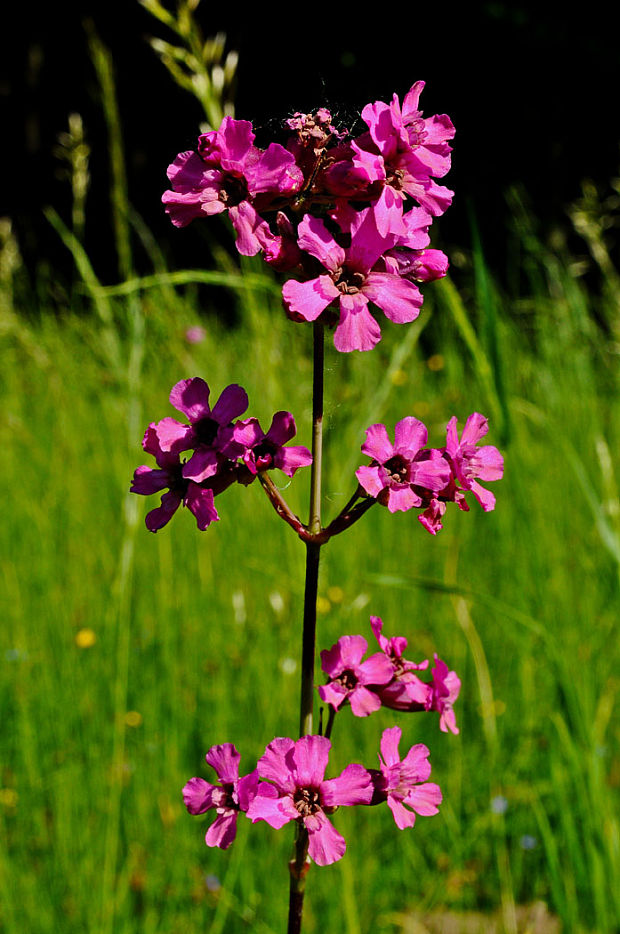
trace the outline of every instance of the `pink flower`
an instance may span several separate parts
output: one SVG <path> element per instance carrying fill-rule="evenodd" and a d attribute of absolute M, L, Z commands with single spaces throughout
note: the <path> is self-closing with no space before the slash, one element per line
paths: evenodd
<path fill-rule="evenodd" d="M 185 333 L 185 338 L 188 343 L 195 344 L 203 342 L 206 337 L 206 330 L 201 326 L 192 326 L 187 329 Z"/>
<path fill-rule="evenodd" d="M 184 804 L 191 815 L 201 814 L 211 809 L 215 809 L 217 813 L 216 819 L 207 831 L 205 839 L 207 845 L 227 849 L 235 839 L 237 819 L 239 812 L 246 812 L 258 789 L 258 770 L 239 778 L 240 755 L 232 743 L 212 746 L 205 757 L 208 764 L 214 768 L 219 780 L 218 784 L 211 784 L 198 776 L 189 780 L 183 789 Z"/>
<path fill-rule="evenodd" d="M 346 249 L 339 245 L 321 219 L 306 215 L 298 227 L 299 247 L 318 260 L 327 272 L 307 281 L 301 282 L 291 279 L 284 284 L 282 293 L 285 306 L 290 316 L 314 322 L 329 306 L 337 303 L 339 308 L 339 321 L 334 334 L 334 345 L 339 351 L 370 350 L 379 342 L 381 333 L 380 328 L 368 309 L 369 301 L 378 306 L 391 321 L 398 323 L 412 322 L 418 316 L 423 298 L 415 284 L 389 271 L 380 271 L 373 268 L 384 252 L 395 245 L 397 238 L 395 234 L 385 238 L 378 233 L 371 208 L 358 213 L 351 231 L 351 244 Z"/>
<path fill-rule="evenodd" d="M 277 830 L 292 820 L 303 823 L 309 835 L 309 855 L 317 865 L 329 865 L 342 857 L 346 849 L 346 841 L 334 828 L 327 815 L 342 805 L 370 804 L 373 794 L 373 786 L 370 773 L 359 764 L 348 765 L 337 778 L 324 780 L 331 743 L 325 736 L 307 735 L 296 741 L 288 738 L 275 738 L 267 747 L 257 766 L 260 778 L 266 781 L 260 783 L 257 794 L 248 806 L 247 815 L 253 822 L 261 819 Z M 274 787 L 277 797 L 272 797 Z"/>
<path fill-rule="evenodd" d="M 150 531 L 155 532 L 166 525 L 181 504 L 187 507 L 194 514 L 199 529 L 204 530 L 214 521 L 220 520 L 214 504 L 214 490 L 206 488 L 184 477 L 179 455 L 161 449 L 155 424 L 151 424 L 144 435 L 143 448 L 155 457 L 159 470 L 142 465 L 135 470 L 130 491 L 144 496 L 168 489 L 161 499 L 161 505 L 148 513 L 145 519 L 145 524 Z"/>
<path fill-rule="evenodd" d="M 383 623 L 381 618 L 370 616 L 371 627 L 381 649 L 389 660 L 392 667 L 392 679 L 387 683 L 375 689 L 383 706 L 393 709 L 406 711 L 419 710 L 426 710 L 431 699 L 432 691 L 431 686 L 420 679 L 414 672 L 426 670 L 429 664 L 428 659 L 418 664 L 404 658 L 403 653 L 407 645 L 407 639 L 403 637 L 386 638 L 382 633 Z"/>
<path fill-rule="evenodd" d="M 370 465 L 358 468 L 356 476 L 362 488 L 392 512 L 403 511 L 422 505 L 422 497 L 412 488 L 415 486 L 437 491 L 445 487 L 450 477 L 449 465 L 442 459 L 426 458 L 422 456 L 422 449 L 427 440 L 427 431 L 422 422 L 413 417 L 406 417 L 396 424 L 394 445 L 389 440 L 386 427 L 381 424 L 372 425 L 366 431 L 366 441 L 362 446 L 362 452 L 373 459 Z"/>
<path fill-rule="evenodd" d="M 384 730 L 381 741 L 380 772 L 372 771 L 375 789 L 373 804 L 386 800 L 391 810 L 398 828 L 403 829 L 414 826 L 417 814 L 424 816 L 431 816 L 438 813 L 438 806 L 442 800 L 442 792 L 437 784 L 426 782 L 431 772 L 428 747 L 422 744 L 413 745 L 403 760 L 399 758 L 398 747 L 403 732 L 398 726 Z"/>
<path fill-rule="evenodd" d="M 261 210 L 267 209 L 276 196 L 294 194 L 303 184 L 303 172 L 296 166 L 294 156 L 279 144 L 273 143 L 263 152 L 254 146 L 254 135 L 251 123 L 226 116 L 218 130 L 199 137 L 198 152 L 189 151 L 179 154 L 167 172 L 174 189 L 165 192 L 162 199 L 175 226 L 185 226 L 198 216 L 217 214 L 227 210 L 237 236 L 236 247 L 242 255 L 256 255 L 272 237 L 268 223 L 262 219 L 255 205 Z"/>
<path fill-rule="evenodd" d="M 486 481 L 493 481 L 503 478 L 503 457 L 495 446 L 488 445 L 476 447 L 477 442 L 488 432 L 488 420 L 476 411 L 468 417 L 459 442 L 456 415 L 451 419 L 447 427 L 447 435 L 446 452 L 449 458 L 457 480 L 465 490 L 471 490 L 485 512 L 495 508 L 495 496 L 479 484 L 476 477 Z"/>
<path fill-rule="evenodd" d="M 378 696 L 382 705 L 388 708 L 407 712 L 422 711 L 437 711 L 440 715 L 440 728 L 442 732 L 458 733 L 453 706 L 458 697 L 461 683 L 455 672 L 449 670 L 447 665 L 435 654 L 435 666 L 431 669 L 432 681 L 428 683 L 421 680 L 414 672 L 426 670 L 429 664 L 428 659 L 417 665 L 404 658 L 403 653 L 407 645 L 407 640 L 403 637 L 394 637 L 387 639 L 382 633 L 383 623 L 380 617 L 370 617 L 370 624 L 382 650 L 392 665 L 392 678 L 387 682 L 373 689 Z"/>
<path fill-rule="evenodd" d="M 392 204 L 401 203 L 407 194 L 412 197 L 434 216 L 443 214 L 452 201 L 453 192 L 435 183 L 430 176 L 442 177 L 449 170 L 451 148 L 446 141 L 454 136 L 454 127 L 446 115 L 423 119 L 421 111 L 417 110 L 419 96 L 425 83 L 419 82 L 410 89 L 403 102 L 402 111 L 396 93 L 390 104 L 379 102 L 367 105 L 362 112 L 362 117 L 368 125 L 371 142 L 360 138 L 360 144 L 370 151 L 374 146 L 381 155 L 384 165 L 382 173 L 385 185 L 380 198 L 379 215 Z"/>
<path fill-rule="evenodd" d="M 377 653 L 362 662 L 362 658 L 368 647 L 367 641 L 361 635 L 341 637 L 329 650 L 321 650 L 321 667 L 331 680 L 317 689 L 323 702 L 330 704 L 336 711 L 346 700 L 350 703 L 352 711 L 356 716 L 367 716 L 380 708 L 382 702 L 375 690 L 368 689 L 367 685 L 377 686 L 387 684 L 392 678 L 392 664 L 383 653 Z"/>
<path fill-rule="evenodd" d="M 232 420 L 242 414 L 248 407 L 248 398 L 244 389 L 235 383 L 225 388 L 212 410 L 209 404 L 210 388 L 203 379 L 196 377 L 191 379 L 182 380 L 175 384 L 170 393 L 170 403 L 187 417 L 190 424 L 184 424 L 168 416 L 154 426 L 162 450 L 177 453 L 194 449 L 193 455 L 183 467 L 183 477 L 199 482 L 215 475 L 222 462 L 222 450 L 232 437 Z"/>
<path fill-rule="evenodd" d="M 451 732 L 455 735 L 459 733 L 456 722 L 453 706 L 460 692 L 461 682 L 455 672 L 449 670 L 447 665 L 435 654 L 435 665 L 431 671 L 433 678 L 431 685 L 432 693 L 426 709 L 440 712 L 440 728 L 442 732 Z"/>
<path fill-rule="evenodd" d="M 290 440 L 296 435 L 296 426 L 292 413 L 281 411 L 274 415 L 268 432 L 264 433 L 257 419 L 253 418 L 237 422 L 234 428 L 232 442 L 222 452 L 228 456 L 242 456 L 243 461 L 250 472 L 255 475 L 260 471 L 278 468 L 291 478 L 299 467 L 307 466 L 312 463 L 312 456 L 309 450 L 302 446 L 283 447 Z"/>

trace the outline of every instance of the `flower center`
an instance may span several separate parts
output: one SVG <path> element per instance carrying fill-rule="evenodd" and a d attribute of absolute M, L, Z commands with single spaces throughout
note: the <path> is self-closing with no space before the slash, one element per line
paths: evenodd
<path fill-rule="evenodd" d="M 404 172 L 400 169 L 394 168 L 386 165 L 386 179 L 385 184 L 390 187 L 398 191 L 402 190 L 402 186 L 404 177 Z"/>
<path fill-rule="evenodd" d="M 302 788 L 298 788 L 294 795 L 294 804 L 302 818 L 309 816 L 319 811 L 321 807 L 319 791 L 311 787 L 306 787 Z"/>
<path fill-rule="evenodd" d="M 219 427 L 219 423 L 209 416 L 207 416 L 194 423 L 193 429 L 198 442 L 205 445 L 211 446 L 215 440 Z"/>
<path fill-rule="evenodd" d="M 248 190 L 244 178 L 238 178 L 232 175 L 227 175 L 222 182 L 218 195 L 218 199 L 229 208 L 236 206 L 248 198 Z"/>
<path fill-rule="evenodd" d="M 407 483 L 409 475 L 409 462 L 400 455 L 395 455 L 384 463 L 384 467 L 388 472 L 390 481 L 397 483 Z"/>
<path fill-rule="evenodd" d="M 358 682 L 358 678 L 352 670 L 347 669 L 334 679 L 338 683 L 340 683 L 348 692 L 354 689 Z"/>
<path fill-rule="evenodd" d="M 254 447 L 253 450 L 256 466 L 261 469 L 267 469 L 273 465 L 273 458 L 277 451 L 277 446 L 267 439 L 265 439 Z"/>
<path fill-rule="evenodd" d="M 338 268 L 332 275 L 332 278 L 337 289 L 343 294 L 355 294 L 359 292 L 363 286 L 365 279 L 364 273 L 354 270 L 350 270 L 346 266 Z"/>
<path fill-rule="evenodd" d="M 183 464 L 180 463 L 172 468 L 169 468 L 168 473 L 170 478 L 169 485 L 169 490 L 178 494 L 184 499 L 187 493 L 188 486 L 190 481 L 182 476 Z"/>

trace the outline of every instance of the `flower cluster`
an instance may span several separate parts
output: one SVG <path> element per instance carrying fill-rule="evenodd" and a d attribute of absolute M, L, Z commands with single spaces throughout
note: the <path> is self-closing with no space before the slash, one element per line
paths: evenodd
<path fill-rule="evenodd" d="M 368 308 L 369 303 L 380 308 L 393 323 L 411 322 L 418 316 L 423 299 L 417 284 L 445 276 L 449 262 L 442 252 L 429 248 L 429 226 L 451 203 L 453 192 L 434 181 L 449 172 L 454 128 L 446 114 L 424 118 L 418 102 L 425 82 L 415 82 L 401 104 L 397 95 L 388 103 L 377 101 L 364 107 L 361 115 L 366 127 L 356 138 L 335 128 L 330 113 L 322 107 L 314 114 L 297 113 L 287 121 L 285 145 L 272 141 L 265 150 L 257 147 L 251 122 L 225 117 L 219 129 L 199 136 L 196 149 L 180 153 L 167 171 L 172 188 L 161 198 L 173 223 L 181 228 L 196 218 L 227 212 L 235 232 L 238 252 L 249 257 L 260 252 L 271 267 L 290 276 L 283 286 L 283 303 L 291 320 L 316 321 L 335 326 L 334 343 L 339 351 L 370 350 L 380 341 L 381 329 Z"/>
<path fill-rule="evenodd" d="M 393 512 L 419 508 L 424 510 L 417 518 L 432 535 L 442 529 L 442 520 L 448 502 L 454 502 L 462 510 L 470 510 L 464 494 L 470 490 L 486 512 L 495 508 L 495 496 L 477 481 L 494 481 L 503 477 L 503 459 L 496 447 L 488 444 L 477 448 L 477 443 L 488 431 L 488 419 L 476 412 L 468 417 L 460 439 L 458 435 L 456 417 L 451 418 L 447 427 L 446 447 L 440 449 L 424 447 L 427 440 L 427 430 L 423 423 L 414 417 L 404 418 L 395 425 L 394 443 L 390 442 L 386 426 L 381 424 L 372 425 L 366 431 L 366 440 L 360 450 L 372 459 L 370 464 L 358 468 L 356 476 L 363 491 Z"/>
<path fill-rule="evenodd" d="M 136 469 L 131 487 L 131 492 L 146 495 L 166 490 L 161 499 L 161 505 L 148 513 L 145 520 L 148 530 L 155 532 L 166 524 L 181 504 L 190 509 L 197 521 L 198 529 L 203 530 L 219 518 L 213 498 L 236 481 L 248 486 L 259 473 L 276 467 L 292 478 L 296 470 L 312 463 L 312 454 L 303 446 L 283 446 L 296 435 L 295 421 L 291 413 L 282 411 L 275 413 L 269 430 L 265 433 L 256 418 L 238 419 L 248 408 L 248 396 L 241 386 L 234 384 L 225 388 L 212 409 L 209 403 L 210 391 L 206 382 L 198 377 L 179 381 L 170 392 L 170 403 L 187 418 L 185 423 L 169 416 L 148 426 L 142 442 L 143 449 L 155 457 L 157 468 L 141 466 Z M 183 453 L 189 454 L 189 460 L 180 460 Z"/>
<path fill-rule="evenodd" d="M 325 779 L 331 742 L 326 736 L 306 735 L 296 741 L 285 737 L 276 738 L 268 744 L 255 769 L 247 775 L 239 776 L 240 755 L 231 743 L 211 747 L 205 760 L 217 772 L 218 784 L 212 784 L 199 777 L 191 778 L 182 791 L 187 811 L 195 815 L 215 809 L 217 817 L 206 832 L 206 845 L 227 849 L 236 837 L 238 814 L 243 813 L 254 823 L 261 819 L 277 830 L 292 820 L 302 824 L 308 833 L 308 854 L 317 865 L 326 866 L 342 858 L 346 849 L 345 841 L 328 818 L 340 806 L 388 804 L 400 829 L 414 825 L 416 815 L 436 815 L 442 796 L 438 785 L 426 781 L 431 771 L 428 748 L 421 744 L 412 747 L 401 762 L 397 751 L 402 731 L 396 727 L 384 730 L 380 746 L 379 769 L 368 769 L 356 763 L 349 764 L 336 778 Z"/>
<path fill-rule="evenodd" d="M 454 671 L 450 671 L 445 663 L 435 654 L 430 683 L 423 681 L 416 672 L 425 671 L 429 666 L 428 659 L 417 664 L 404 658 L 403 653 L 407 646 L 407 639 L 402 636 L 387 638 L 382 634 L 383 623 L 380 617 L 370 617 L 371 627 L 381 650 L 364 660 L 368 645 L 367 641 L 362 635 L 342 636 L 330 649 L 321 651 L 321 666 L 329 680 L 317 690 L 321 699 L 335 711 L 348 702 L 354 715 L 359 717 L 368 716 L 382 706 L 401 711 L 437 711 L 440 715 L 440 729 L 444 732 L 458 733 L 453 707 L 460 691 L 460 680 Z"/>

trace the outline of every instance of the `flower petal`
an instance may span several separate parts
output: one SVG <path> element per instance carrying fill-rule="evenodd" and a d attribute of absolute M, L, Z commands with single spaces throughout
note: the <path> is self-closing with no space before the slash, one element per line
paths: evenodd
<path fill-rule="evenodd" d="M 487 434 L 489 426 L 487 418 L 479 413 L 473 412 L 467 419 L 461 437 L 461 446 L 467 443 L 474 444 Z"/>
<path fill-rule="evenodd" d="M 203 813 L 215 806 L 212 796 L 216 787 L 199 777 L 194 777 L 187 782 L 182 791 L 184 803 L 190 814 L 195 815 Z"/>
<path fill-rule="evenodd" d="M 260 783 L 257 795 L 253 798 L 247 810 L 247 817 L 254 823 L 258 820 L 264 820 L 275 829 L 279 829 L 291 820 L 297 820 L 299 814 L 292 801 L 290 795 L 274 798 L 271 793 L 266 793 L 268 788 L 274 786 L 268 786 L 264 783 Z"/>
<path fill-rule="evenodd" d="M 215 771 L 218 777 L 221 782 L 232 783 L 238 779 L 239 773 L 240 754 L 232 743 L 226 743 L 219 745 L 215 745 L 210 748 L 205 757 L 206 761 Z"/>
<path fill-rule="evenodd" d="M 318 812 L 305 818 L 304 823 L 309 834 L 309 854 L 316 864 L 320 866 L 328 865 L 342 858 L 346 850 L 346 843 L 344 839 L 335 829 L 322 810 Z"/>
<path fill-rule="evenodd" d="M 212 489 L 205 489 L 190 481 L 185 499 L 185 504 L 190 510 L 196 518 L 198 529 L 204 531 L 214 521 L 218 521 L 220 517 L 214 505 L 214 495 Z"/>
<path fill-rule="evenodd" d="M 426 745 L 420 743 L 413 746 L 401 762 L 401 778 L 410 784 L 425 781 L 429 776 L 431 772 L 431 766 L 429 760 L 430 751 Z"/>
<path fill-rule="evenodd" d="M 347 689 L 338 682 L 329 682 L 328 684 L 319 686 L 318 691 L 320 697 L 323 702 L 331 705 L 336 711 L 347 698 L 349 693 Z"/>
<path fill-rule="evenodd" d="M 361 449 L 363 453 L 382 464 L 391 458 L 394 453 L 394 448 L 389 439 L 386 427 L 382 424 L 375 424 L 370 426 L 366 430 L 366 440 L 362 445 Z"/>
<path fill-rule="evenodd" d="M 366 639 L 360 635 L 347 635 L 342 637 L 328 650 L 322 650 L 320 654 L 322 670 L 331 677 L 336 677 L 348 668 L 356 669 L 368 647 Z"/>
<path fill-rule="evenodd" d="M 405 829 L 414 826 L 416 818 L 415 813 L 406 809 L 403 805 L 401 801 L 392 794 L 388 794 L 387 799 L 387 803 L 391 810 L 396 824 L 399 829 Z"/>
<path fill-rule="evenodd" d="M 296 742 L 293 757 L 295 764 L 294 776 L 298 787 L 318 787 L 323 780 L 328 761 L 329 751 L 331 747 L 331 741 L 324 736 L 312 735 L 305 735 Z"/>
<path fill-rule="evenodd" d="M 423 301 L 422 293 L 413 282 L 390 273 L 372 272 L 367 276 L 363 291 L 367 298 L 379 307 L 390 320 L 396 323 L 409 323 L 418 317 Z"/>
<path fill-rule="evenodd" d="M 205 838 L 207 846 L 227 849 L 232 843 L 236 836 L 237 812 L 234 810 L 227 810 L 217 816 L 214 822 L 207 831 Z"/>
<path fill-rule="evenodd" d="M 297 470 L 301 467 L 309 466 L 313 460 L 311 452 L 303 446 L 282 447 L 274 457 L 274 466 L 284 472 L 287 476 L 292 477 Z"/>
<path fill-rule="evenodd" d="M 410 416 L 402 419 L 396 423 L 395 430 L 395 436 L 394 451 L 404 456 L 407 455 L 411 460 L 426 443 L 428 438 L 428 433 L 424 424 L 415 417 Z"/>
<path fill-rule="evenodd" d="M 156 532 L 167 524 L 180 505 L 182 500 L 181 495 L 175 491 L 169 491 L 162 496 L 160 506 L 150 511 L 145 518 L 145 523 L 150 532 Z"/>
<path fill-rule="evenodd" d="M 402 731 L 400 727 L 396 726 L 390 728 L 386 728 L 383 732 L 380 744 L 381 754 L 386 766 L 391 767 L 400 763 L 400 757 L 398 749 L 399 743 L 402 735 Z"/>
<path fill-rule="evenodd" d="M 294 418 L 290 412 L 284 411 L 279 411 L 274 414 L 269 430 L 265 436 L 276 445 L 283 445 L 290 440 L 296 435 L 296 426 Z"/>
<path fill-rule="evenodd" d="M 150 495 L 170 487 L 171 480 L 168 470 L 154 469 L 147 466 L 140 466 L 135 470 L 130 490 L 131 492 L 143 495 Z"/>
<path fill-rule="evenodd" d="M 333 272 L 345 263 L 345 252 L 337 243 L 327 228 L 323 220 L 306 214 L 298 226 L 298 243 L 300 248 L 315 257 L 326 269 Z"/>
<path fill-rule="evenodd" d="M 386 489 L 386 497 L 388 510 L 392 513 L 399 511 L 407 511 L 412 508 L 420 506 L 422 502 L 420 496 L 414 492 L 410 486 L 397 486 Z"/>
<path fill-rule="evenodd" d="M 334 334 L 334 345 L 339 352 L 362 351 L 369 351 L 380 341 L 381 335 L 380 327 L 368 309 L 366 297 L 360 293 L 356 295 L 340 295 L 340 321 Z"/>
<path fill-rule="evenodd" d="M 320 790 L 322 804 L 327 807 L 366 804 L 370 803 L 373 793 L 373 785 L 371 773 L 362 766 L 356 763 L 352 763 L 345 768 L 338 777 L 321 782 Z"/>
<path fill-rule="evenodd" d="M 214 448 L 200 445 L 193 453 L 190 459 L 183 465 L 182 476 L 186 479 L 199 483 L 215 475 L 218 469 L 218 459 L 217 452 Z"/>
<path fill-rule="evenodd" d="M 201 377 L 196 377 L 189 379 L 181 380 L 174 385 L 169 396 L 170 403 L 179 411 L 183 413 L 192 423 L 204 417 L 208 417 L 211 413 L 209 406 L 209 398 L 210 392 L 208 384 Z"/>
<path fill-rule="evenodd" d="M 352 711 L 355 716 L 362 717 L 368 716 L 381 708 L 381 700 L 377 694 L 362 685 L 358 684 L 349 695 L 349 701 Z"/>
<path fill-rule="evenodd" d="M 476 481 L 470 481 L 469 488 L 476 498 L 485 512 L 494 510 L 496 502 L 495 495 L 483 487 Z"/>
<path fill-rule="evenodd" d="M 438 784 L 426 782 L 411 789 L 403 800 L 403 803 L 414 809 L 420 816 L 431 816 L 438 813 L 438 807 L 442 800 L 442 793 Z"/>
<path fill-rule="evenodd" d="M 334 285 L 330 277 L 326 275 L 322 275 L 314 279 L 304 282 L 291 279 L 284 283 L 282 290 L 283 301 L 289 315 L 298 316 L 307 321 L 315 321 L 330 303 L 341 295 Z"/>
<path fill-rule="evenodd" d="M 356 470 L 356 476 L 363 489 L 371 496 L 376 498 L 384 488 L 383 473 L 379 466 L 372 466 L 362 466 Z"/>
<path fill-rule="evenodd" d="M 186 425 L 171 417 L 166 417 L 154 425 L 154 429 L 158 441 L 162 451 L 177 454 L 192 448 L 195 436 L 192 425 Z"/>
<path fill-rule="evenodd" d="M 231 421 L 244 413 L 248 409 L 249 401 L 246 391 L 239 384 L 231 384 L 223 390 L 211 414 L 213 418 L 219 425 L 224 426 L 228 425 Z"/>
<path fill-rule="evenodd" d="M 283 737 L 273 739 L 267 746 L 265 752 L 258 761 L 257 766 L 260 778 L 272 781 L 284 793 L 293 793 L 296 787 L 291 771 L 292 761 L 289 756 L 295 745 L 292 739 Z"/>

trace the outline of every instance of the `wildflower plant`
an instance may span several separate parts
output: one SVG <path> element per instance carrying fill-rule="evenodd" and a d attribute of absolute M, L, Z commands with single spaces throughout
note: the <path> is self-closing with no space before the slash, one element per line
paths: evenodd
<path fill-rule="evenodd" d="M 259 483 L 280 518 L 289 524 L 307 549 L 303 620 L 299 736 L 267 739 L 264 753 L 249 773 L 239 776 L 240 754 L 230 741 L 212 746 L 205 756 L 217 783 L 194 777 L 183 788 L 184 801 L 191 815 L 216 811 L 206 835 L 206 845 L 227 848 L 234 842 L 240 815 L 278 830 L 293 821 L 297 831 L 290 866 L 289 934 L 301 931 L 305 878 L 311 862 L 323 867 L 343 857 L 347 844 L 331 820 L 339 806 L 389 806 L 398 829 L 413 827 L 417 816 L 435 815 L 443 797 L 438 785 L 430 781 L 429 749 L 420 743 L 400 748 L 403 730 L 396 725 L 383 731 L 377 763 L 349 763 L 337 777 L 328 768 L 335 715 L 349 707 L 354 718 L 368 717 L 384 706 L 397 714 L 436 713 L 443 732 L 459 733 L 454 709 L 461 680 L 437 654 L 433 662 L 406 658 L 407 637 L 383 635 L 383 620 L 371 615 L 370 628 L 378 649 L 372 653 L 363 634 L 346 634 L 320 653 L 324 682 L 317 691 L 328 713 L 315 728 L 315 656 L 318 580 L 321 549 L 330 538 L 348 530 L 377 503 L 391 512 L 416 510 L 419 522 L 432 536 L 440 532 L 449 503 L 468 511 L 468 493 L 487 511 L 494 509 L 496 497 L 479 483 L 501 479 L 504 461 L 495 446 L 478 444 L 489 428 L 484 415 L 470 413 L 459 437 L 456 415 L 448 419 L 444 446 L 429 447 L 426 425 L 406 410 L 396 425 L 370 424 L 360 448 L 365 460 L 354 473 L 350 500 L 327 524 L 323 523 L 321 488 L 324 340 L 327 331 L 337 352 L 371 351 L 382 338 L 377 309 L 394 325 L 415 321 L 423 305 L 422 285 L 447 274 L 448 259 L 430 246 L 430 225 L 451 203 L 453 192 L 437 182 L 449 171 L 454 127 L 446 115 L 424 117 L 418 103 L 424 84 L 419 80 L 403 98 L 368 104 L 360 114 L 367 128 L 357 136 L 334 124 L 329 110 L 296 114 L 286 121 L 285 141 L 258 148 L 251 122 L 225 116 L 219 128 L 199 135 L 195 149 L 180 153 L 167 170 L 171 187 L 162 197 L 172 223 L 179 227 L 220 214 L 228 214 L 240 255 L 260 255 L 282 280 L 282 305 L 292 324 L 313 325 L 312 451 L 292 443 L 297 427 L 291 412 L 276 411 L 266 432 L 254 415 L 246 391 L 236 384 L 225 387 L 211 408 L 209 385 L 199 376 L 181 380 L 170 391 L 170 402 L 184 420 L 168 416 L 148 426 L 141 444 L 157 465 L 137 467 L 131 489 L 142 496 L 163 492 L 160 503 L 145 516 L 148 530 L 158 532 L 181 506 L 189 508 L 202 532 L 220 517 L 214 501 L 227 487 Z M 274 469 L 291 478 L 304 467 L 310 470 L 309 520 L 305 523 L 289 506 L 272 477 Z"/>

